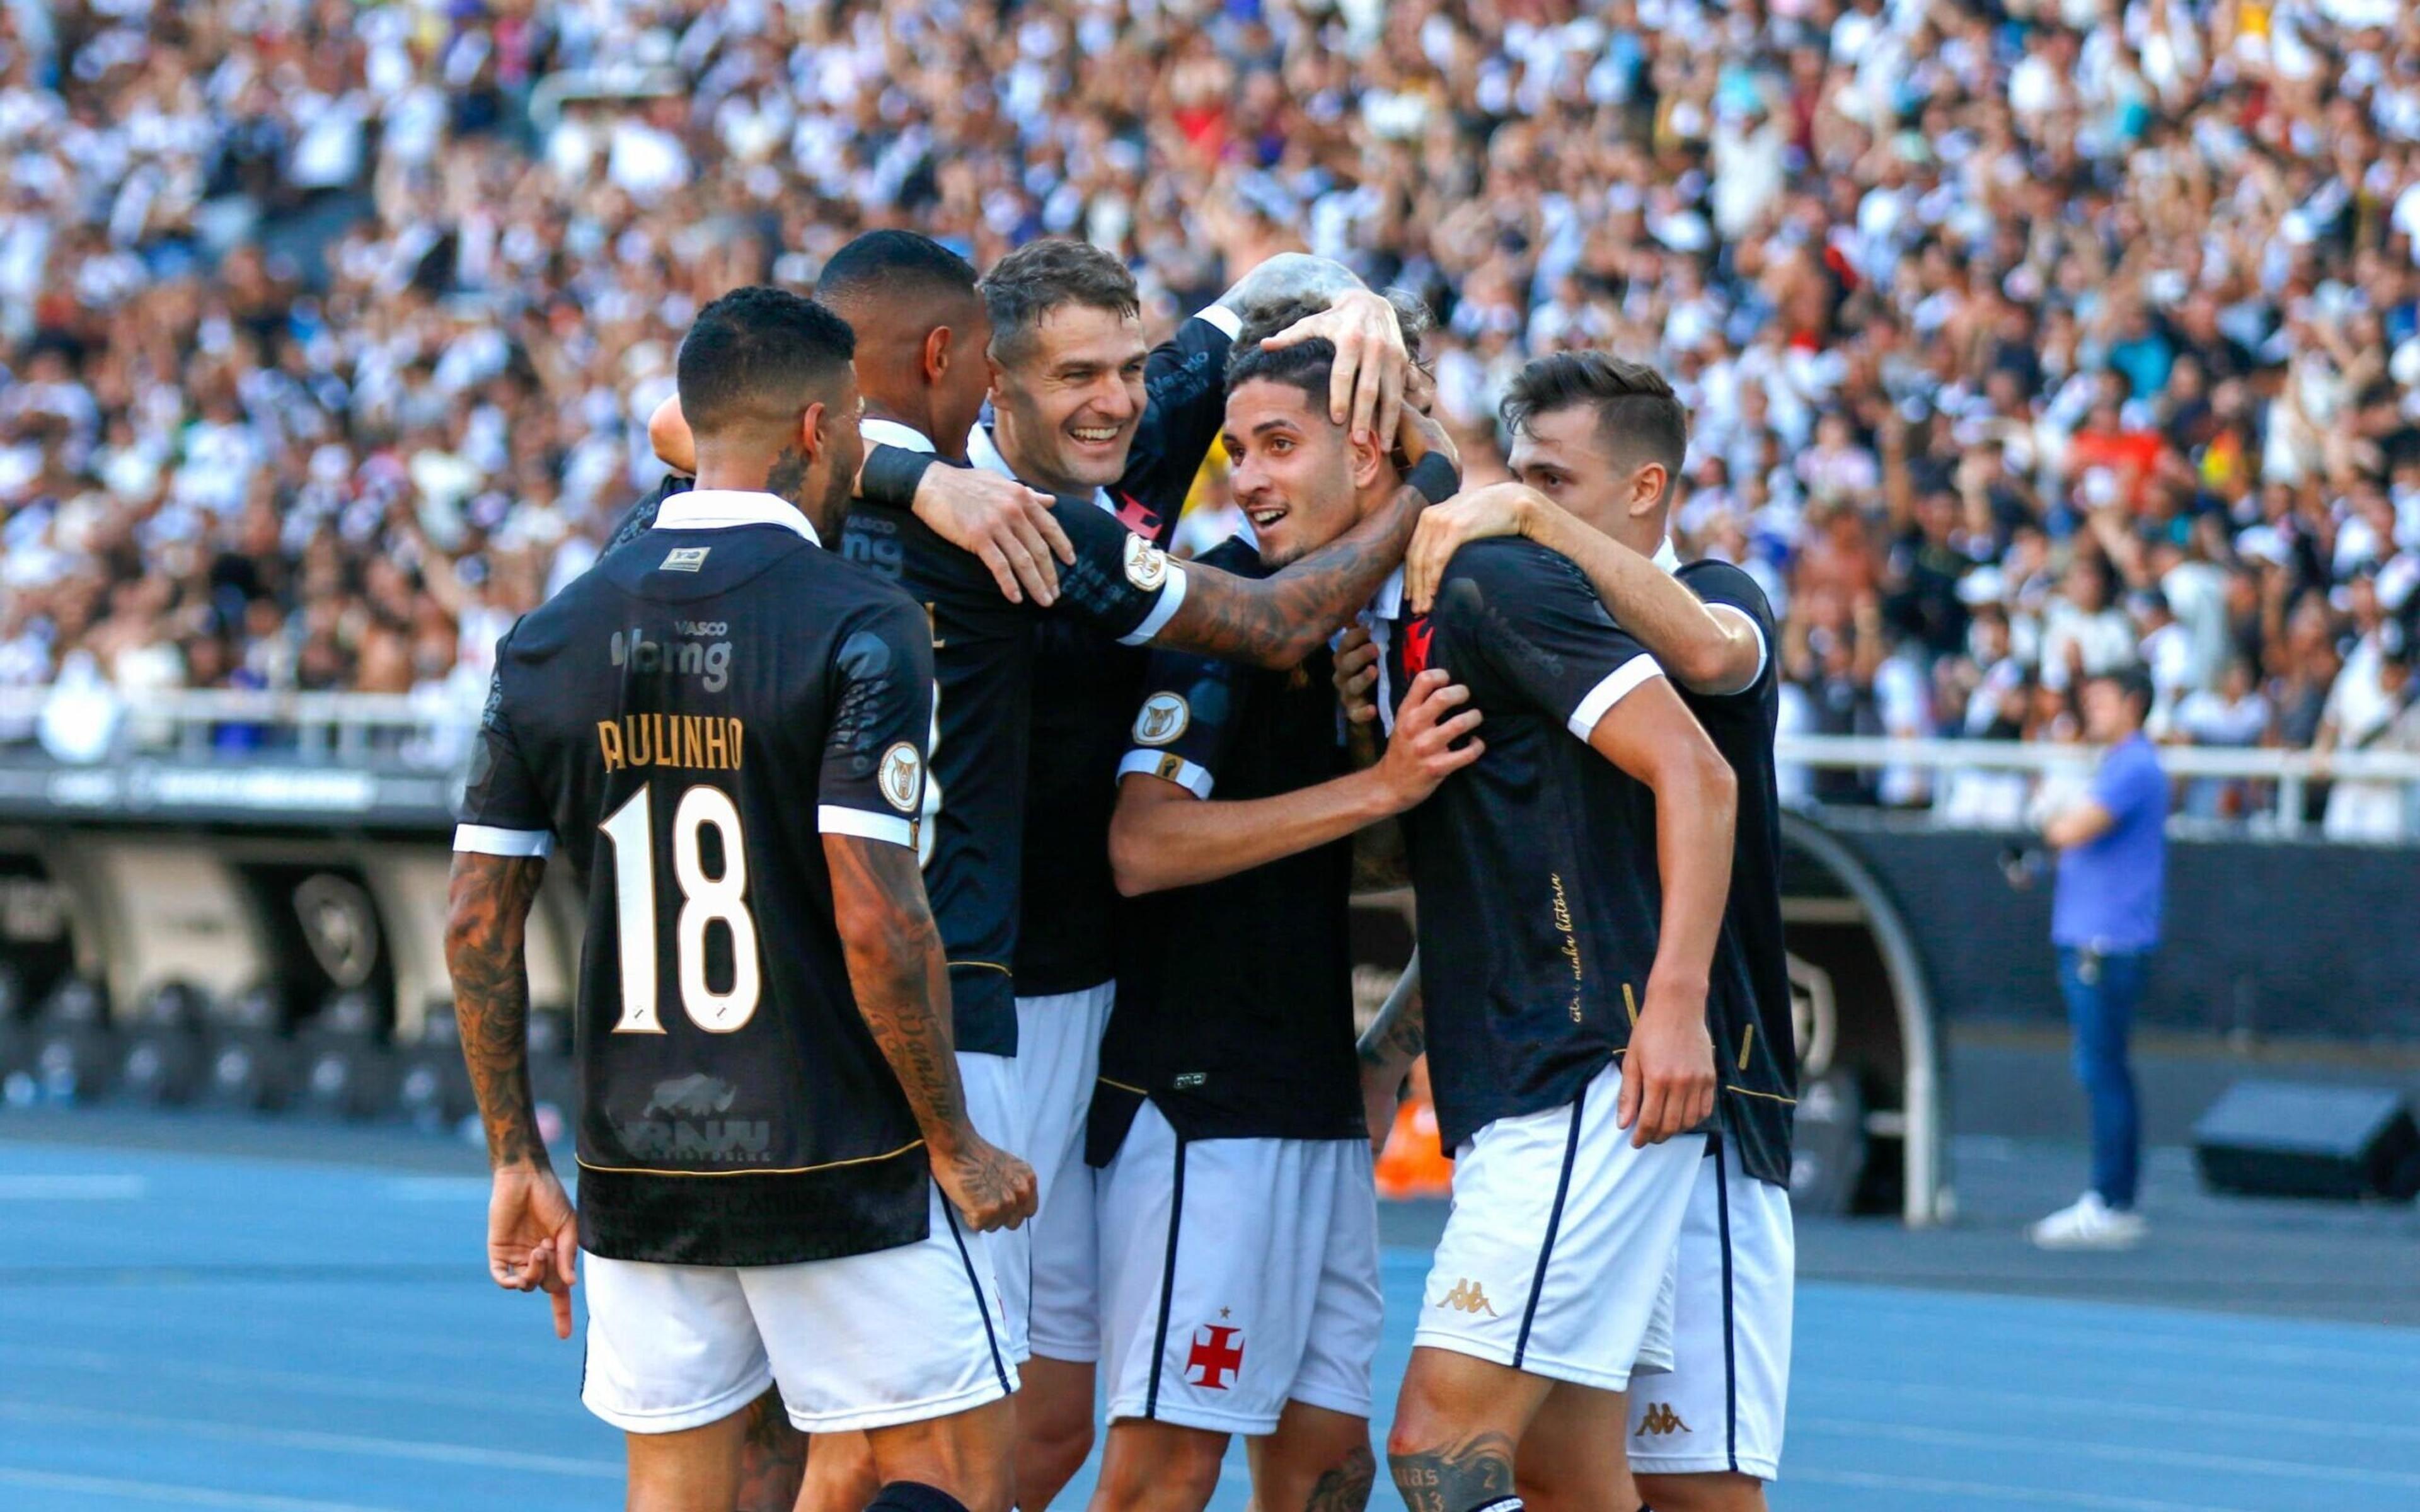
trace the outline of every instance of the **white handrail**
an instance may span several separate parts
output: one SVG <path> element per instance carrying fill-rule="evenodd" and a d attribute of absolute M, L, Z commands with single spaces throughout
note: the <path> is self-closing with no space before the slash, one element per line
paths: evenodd
<path fill-rule="evenodd" d="M 2102 753 L 2102 748 L 2023 742 L 1821 735 L 1785 735 L 1776 740 L 1776 756 L 1781 764 L 1828 769 L 1872 769 L 1892 766 L 1933 770 L 2071 771 L 2091 766 Z M 2340 751 L 2326 753 L 2304 750 L 2163 746 L 2156 748 L 2161 767 L 2172 776 L 2219 779 L 2325 780 L 2335 779 L 2420 782 L 2420 752 Z"/>

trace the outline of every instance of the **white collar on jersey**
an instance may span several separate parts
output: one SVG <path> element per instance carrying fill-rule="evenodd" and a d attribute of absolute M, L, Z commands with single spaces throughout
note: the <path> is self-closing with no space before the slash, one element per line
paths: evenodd
<path fill-rule="evenodd" d="M 886 444 L 910 451 L 928 454 L 937 454 L 937 447 L 929 438 L 904 423 L 880 417 L 864 417 L 860 422 L 861 435 L 867 444 Z"/>
<path fill-rule="evenodd" d="M 1676 573 L 1683 564 L 1671 541 L 1668 534 L 1660 543 L 1652 558 L 1655 564 L 1669 574 Z"/>
<path fill-rule="evenodd" d="M 968 455 L 971 466 L 1021 483 L 1000 451 L 988 427 L 978 423 L 970 431 L 968 442 Z M 1117 513 L 1116 505 L 1106 488 L 1096 488 L 1092 500 L 1096 506 L 1113 515 Z"/>
<path fill-rule="evenodd" d="M 1394 619 L 1401 615 L 1404 584 L 1404 569 L 1399 565 L 1383 583 L 1373 597 L 1364 615 L 1365 624 L 1371 617 L 1384 622 Z"/>
<path fill-rule="evenodd" d="M 779 525 L 794 532 L 814 545 L 823 545 L 813 524 L 793 503 L 768 492 L 721 489 L 693 489 L 675 495 L 661 502 L 654 523 L 656 528 L 676 530 L 709 530 L 756 524 Z"/>

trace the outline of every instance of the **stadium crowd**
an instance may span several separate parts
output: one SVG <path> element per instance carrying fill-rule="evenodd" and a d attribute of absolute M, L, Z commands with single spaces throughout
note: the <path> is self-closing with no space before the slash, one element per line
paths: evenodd
<path fill-rule="evenodd" d="M 0 8 L 0 684 L 356 688 L 474 707 L 501 629 L 584 565 L 654 465 L 644 434 L 691 314 L 723 288 L 764 278 L 811 287 L 822 256 L 869 224 L 913 225 L 988 263 L 1033 236 L 1087 237 L 1136 266 L 1160 330 L 1264 253 L 1302 245 L 1428 301 L 1437 404 L 1475 458 L 1492 458 L 1495 400 L 1527 356 L 1595 345 L 1657 363 L 1694 416 L 1681 548 L 1746 565 L 1785 615 L 1786 730 L 2072 740 L 2078 675 L 2130 660 L 2149 667 L 2162 738 L 2211 745 L 2420 750 L 2420 10 L 2391 0 L 1033 0 L 412 2 L 65 0 Z M 2408 794 L 2343 780 L 2325 802 L 2334 833 L 2401 834 Z M 1838 802 L 1931 802 L 1917 772 L 1796 774 L 1804 794 Z M 2198 812 L 2239 812 L 2241 786 L 2204 781 L 2184 795 Z M 1984 814 L 2024 795 L 1981 787 L 1941 797 Z M 1225 518 L 1215 459 L 1196 508 Z"/>

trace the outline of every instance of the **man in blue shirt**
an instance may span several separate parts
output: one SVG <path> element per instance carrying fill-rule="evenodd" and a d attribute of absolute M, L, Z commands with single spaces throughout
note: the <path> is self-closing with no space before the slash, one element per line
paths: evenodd
<path fill-rule="evenodd" d="M 2089 1103 L 2093 1150 L 2093 1185 L 2076 1203 L 2034 1226 L 2032 1239 L 2045 1248 L 2125 1248 L 2141 1241 L 2147 1225 L 2134 1209 L 2140 1153 L 2140 1124 L 2135 1089 L 2128 1060 L 2128 1034 L 2160 933 L 2168 785 L 2142 727 L 2153 696 L 2147 674 L 2132 667 L 2095 676 L 2081 690 L 2086 740 L 2107 748 L 2086 794 L 2056 811 L 2043 826 L 2043 838 L 2059 855 L 2052 932 L 2061 985 L 2074 1036 L 2074 1064 Z"/>

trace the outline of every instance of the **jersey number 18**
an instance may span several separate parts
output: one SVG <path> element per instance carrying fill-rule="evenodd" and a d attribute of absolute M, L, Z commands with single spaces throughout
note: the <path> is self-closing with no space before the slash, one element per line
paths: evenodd
<path fill-rule="evenodd" d="M 704 783 L 682 793 L 672 825 L 673 871 L 683 900 L 674 929 L 682 1008 L 698 1027 L 710 1033 L 730 1033 L 746 1026 L 757 1008 L 761 988 L 756 929 L 745 899 L 747 868 L 740 816 L 729 795 Z M 613 845 L 622 1010 L 613 1033 L 663 1033 L 658 1007 L 658 943 L 651 787 L 643 786 L 599 826 Z M 719 920 L 730 931 L 734 976 L 728 992 L 716 993 L 708 984 L 706 955 L 706 928 Z M 723 861 L 720 876 L 706 873 L 700 832 L 714 827 Z"/>

